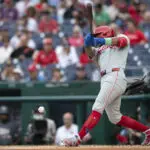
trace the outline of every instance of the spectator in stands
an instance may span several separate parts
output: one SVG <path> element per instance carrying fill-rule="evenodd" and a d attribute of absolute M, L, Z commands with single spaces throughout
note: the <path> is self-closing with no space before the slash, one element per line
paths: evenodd
<path fill-rule="evenodd" d="M 57 19 L 59 24 L 62 24 L 64 21 L 64 14 L 66 10 L 66 1 L 65 0 L 61 0 L 58 4 L 59 4 L 57 8 Z"/>
<path fill-rule="evenodd" d="M 34 81 L 38 81 L 38 71 L 36 65 L 32 64 L 30 66 L 29 64 L 28 70 L 29 72 L 29 76 L 26 80 L 26 82 Z"/>
<path fill-rule="evenodd" d="M 3 46 L 3 34 L 2 36 L 3 32 L 2 29 L 1 31 L 0 29 L 0 47 Z"/>
<path fill-rule="evenodd" d="M 46 111 L 44 106 L 37 106 L 33 111 L 32 113 L 33 117 L 31 118 L 33 118 L 29 124 L 28 125 L 26 135 L 24 139 L 27 144 L 41 145 L 44 144 L 53 144 L 54 142 L 56 130 L 56 126 L 54 120 L 51 119 L 46 117 Z"/>
<path fill-rule="evenodd" d="M 66 80 L 64 76 L 63 77 L 63 72 L 58 68 L 54 68 L 52 71 L 52 77 L 51 82 L 64 82 Z"/>
<path fill-rule="evenodd" d="M 85 6 L 77 0 L 72 0 L 69 2 L 70 1 L 65 1 L 68 2 L 67 8 L 64 14 L 64 19 L 71 19 L 75 17 L 77 14 L 78 16 L 78 13 L 79 11 L 84 12 L 84 15 L 86 11 L 85 10 Z"/>
<path fill-rule="evenodd" d="M 94 21 L 97 26 L 100 25 L 104 25 L 110 23 L 110 18 L 106 11 L 102 9 L 102 4 L 101 3 L 97 3 L 95 6 L 94 13 Z"/>
<path fill-rule="evenodd" d="M 150 25 L 150 11 L 146 11 L 144 15 L 144 19 L 142 24 L 146 24 Z"/>
<path fill-rule="evenodd" d="M 119 10 L 116 21 L 118 21 L 118 18 L 119 19 L 123 21 L 124 22 L 129 19 L 130 19 L 130 16 L 128 12 L 128 6 L 124 3 L 119 6 Z M 120 2 L 122 3 L 121 0 Z M 120 22 L 118 22 L 118 23 L 119 23 Z"/>
<path fill-rule="evenodd" d="M 24 34 L 27 38 L 27 46 L 32 49 L 35 49 L 36 48 L 36 44 L 35 44 L 34 40 L 32 40 L 28 31 L 26 30 L 24 30 L 18 29 L 12 38 L 11 37 L 10 44 L 13 48 L 14 49 L 16 49 L 20 47 L 21 44 L 22 46 L 22 42 L 21 39 L 23 38 L 21 38 Z"/>
<path fill-rule="evenodd" d="M 67 137 L 71 136 L 72 132 L 73 134 L 77 134 L 78 132 L 78 127 L 77 125 L 73 123 L 73 114 L 69 112 L 66 112 L 63 116 L 63 121 L 64 125 L 63 125 L 58 128 L 56 133 L 55 144 L 60 144 L 62 139 L 69 138 Z"/>
<path fill-rule="evenodd" d="M 34 51 L 32 48 L 28 47 L 29 38 L 30 38 L 28 34 L 28 32 L 25 32 L 20 36 L 20 40 L 18 48 L 14 50 L 15 51 L 11 54 L 11 58 L 19 58 L 20 60 L 24 60 L 26 58 L 31 58 L 33 54 L 33 50 Z M 19 37 L 16 37 L 16 39 L 19 38 Z"/>
<path fill-rule="evenodd" d="M 29 7 L 27 10 L 27 30 L 30 31 L 34 32 L 38 32 L 38 25 L 36 15 L 36 11 L 34 7 Z"/>
<path fill-rule="evenodd" d="M 117 35 L 122 33 L 122 29 L 115 23 L 111 23 L 110 26 L 115 32 Z"/>
<path fill-rule="evenodd" d="M 4 0 L 4 3 L 0 9 L 0 20 L 7 21 L 16 21 L 18 18 L 18 13 L 16 9 L 15 7 L 14 9 L 13 2 L 12 0 Z"/>
<path fill-rule="evenodd" d="M 41 1 L 37 4 L 35 6 L 36 9 L 39 13 L 43 11 L 48 11 L 49 10 L 49 6 L 47 2 L 47 0 L 39 0 Z"/>
<path fill-rule="evenodd" d="M 16 26 L 16 30 L 21 31 L 26 30 L 27 22 L 27 16 L 26 15 L 24 16 L 19 18 L 16 23 L 17 23 Z"/>
<path fill-rule="evenodd" d="M 32 4 L 30 1 L 32 0 L 21 0 L 17 2 L 15 6 L 16 10 L 17 9 L 19 17 L 23 17 L 26 13 L 27 8 L 33 5 Z"/>
<path fill-rule="evenodd" d="M 67 43 L 63 43 L 63 45 L 61 46 L 56 47 L 56 53 L 58 58 L 59 66 L 62 68 L 66 68 L 67 66 L 77 64 L 79 61 L 76 50 L 75 48 L 71 46 Z"/>
<path fill-rule="evenodd" d="M 78 64 L 76 68 L 76 74 L 74 80 L 75 81 L 85 81 L 89 80 L 86 73 L 85 68 L 83 65 L 79 64 Z"/>
<path fill-rule="evenodd" d="M 0 108 L 0 145 L 7 145 L 20 144 L 21 139 L 20 134 L 21 136 L 20 132 L 20 128 L 22 128 L 18 125 L 17 121 L 13 120 L 11 120 L 10 116 L 11 112 L 10 114 L 8 107 L 4 105 L 1 105 Z"/>
<path fill-rule="evenodd" d="M 23 82 L 24 81 L 23 78 L 24 75 L 22 70 L 20 69 L 22 68 L 14 68 L 13 73 L 14 77 L 14 81 L 17 82 Z"/>
<path fill-rule="evenodd" d="M 51 33 L 56 34 L 58 31 L 58 25 L 57 21 L 51 18 L 48 11 L 44 12 L 42 12 L 42 16 L 39 23 L 39 31 L 43 33 Z"/>
<path fill-rule="evenodd" d="M 92 73 L 92 75 L 91 80 L 95 82 L 99 82 L 100 80 L 100 74 L 99 76 L 100 70 L 97 68 L 95 68 Z"/>
<path fill-rule="evenodd" d="M 42 50 L 38 52 L 36 57 L 35 59 L 35 63 L 42 65 L 43 67 L 49 64 L 54 64 L 58 63 L 57 55 L 56 54 L 52 46 L 52 39 L 47 37 L 45 39 L 44 37 L 43 44 L 43 50 Z"/>
<path fill-rule="evenodd" d="M 85 65 L 92 62 L 92 61 L 89 57 L 85 51 L 84 49 L 82 53 L 83 54 L 81 54 L 79 59 L 81 64 L 84 65 Z"/>
<path fill-rule="evenodd" d="M 125 33 L 128 37 L 130 39 L 130 43 L 132 47 L 133 46 L 137 44 L 142 44 L 147 43 L 147 40 L 144 34 L 141 30 L 137 28 L 135 23 L 133 22 L 135 21 L 129 20 L 127 22 L 127 31 L 126 29 Z"/>
<path fill-rule="evenodd" d="M 9 59 L 12 52 L 13 52 L 13 48 L 10 46 L 8 38 L 4 38 L 3 36 L 3 46 L 0 47 L 0 64 L 2 64 L 8 60 L 8 57 Z"/>
<path fill-rule="evenodd" d="M 140 26 L 142 29 L 144 33 L 148 40 L 150 40 L 150 11 L 146 11 L 144 15 L 144 19 L 143 22 L 141 22 Z"/>
<path fill-rule="evenodd" d="M 30 82 L 42 81 L 42 82 L 46 81 L 46 78 L 44 73 L 41 69 L 41 71 L 39 71 L 38 66 L 34 64 L 30 64 L 28 67 L 29 76 L 25 79 L 25 82 L 29 82 L 32 81 Z"/>
<path fill-rule="evenodd" d="M 84 43 L 84 40 L 82 35 L 81 30 L 79 26 L 75 26 L 73 29 L 73 35 L 71 37 L 70 36 L 68 40 L 70 45 L 76 47 L 82 47 Z"/>
<path fill-rule="evenodd" d="M 111 20 L 115 20 L 119 13 L 119 9 L 120 3 L 123 3 L 119 0 L 112 0 L 112 5 L 109 5 L 107 8 L 107 12 Z"/>
<path fill-rule="evenodd" d="M 40 1 L 41 0 L 30 0 L 31 6 L 36 6 Z"/>
<path fill-rule="evenodd" d="M 141 16 L 141 12 L 144 11 L 142 6 L 141 8 L 141 6 L 143 3 L 139 1 L 141 0 L 133 0 L 131 5 L 128 7 L 128 11 L 130 15 L 130 16 L 133 20 L 134 22 L 135 20 L 136 24 L 139 24 L 143 19 L 142 14 Z"/>
<path fill-rule="evenodd" d="M 1 78 L 3 81 L 7 81 L 10 82 L 14 81 L 14 74 L 13 73 L 14 67 L 11 61 L 9 60 L 8 60 L 5 67 L 4 68 L 1 74 Z"/>

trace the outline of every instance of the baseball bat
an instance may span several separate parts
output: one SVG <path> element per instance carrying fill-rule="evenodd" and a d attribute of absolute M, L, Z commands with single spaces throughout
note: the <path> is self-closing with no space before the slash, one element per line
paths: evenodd
<path fill-rule="evenodd" d="M 89 3 L 87 5 L 87 11 L 88 19 L 90 27 L 90 30 L 91 34 L 95 34 L 93 32 L 93 14 L 92 5 L 93 4 Z"/>

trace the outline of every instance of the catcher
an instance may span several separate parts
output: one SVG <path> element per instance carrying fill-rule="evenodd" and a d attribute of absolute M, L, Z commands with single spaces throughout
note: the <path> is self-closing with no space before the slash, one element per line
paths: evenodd
<path fill-rule="evenodd" d="M 142 145 L 150 145 L 150 128 L 146 126 L 127 116 L 125 116 L 120 112 L 121 98 L 125 91 L 127 86 L 127 81 L 125 76 L 124 71 L 126 65 L 129 47 L 130 47 L 130 43 L 128 37 L 123 34 L 116 35 L 113 29 L 108 26 L 99 26 L 95 28 L 95 29 L 93 34 L 87 34 L 84 40 L 84 45 L 86 52 L 91 59 L 96 60 L 100 68 L 101 82 L 101 88 L 99 93 L 95 101 L 93 106 L 92 111 L 87 120 L 86 120 L 78 134 L 66 139 L 63 139 L 62 143 L 66 146 L 76 146 L 81 143 L 84 136 L 97 125 L 104 111 L 105 110 L 111 123 L 122 126 L 136 130 L 145 134 L 145 139 Z"/>

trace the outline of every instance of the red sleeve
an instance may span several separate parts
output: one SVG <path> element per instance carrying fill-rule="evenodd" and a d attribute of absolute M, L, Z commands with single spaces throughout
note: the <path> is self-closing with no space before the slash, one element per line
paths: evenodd
<path fill-rule="evenodd" d="M 40 57 L 41 53 L 39 52 L 38 51 L 37 57 L 35 59 L 35 63 L 38 64 L 40 63 Z"/>
<path fill-rule="evenodd" d="M 142 40 L 143 41 L 147 42 L 147 40 L 143 32 L 139 30 L 138 32 L 137 32 L 141 43 Z"/>
<path fill-rule="evenodd" d="M 52 22 L 53 26 L 53 30 L 52 28 L 53 32 L 54 30 L 58 31 L 58 25 L 57 21 L 53 20 Z"/>
<path fill-rule="evenodd" d="M 118 41 L 117 46 L 121 48 L 123 48 L 127 46 L 128 44 L 128 42 L 126 38 L 124 37 L 118 37 Z"/>
<path fill-rule="evenodd" d="M 42 20 L 39 24 L 39 28 L 40 32 L 44 32 L 44 28 Z"/>
<path fill-rule="evenodd" d="M 54 50 L 53 55 L 53 59 L 52 63 L 58 63 L 58 59 L 56 54 Z"/>

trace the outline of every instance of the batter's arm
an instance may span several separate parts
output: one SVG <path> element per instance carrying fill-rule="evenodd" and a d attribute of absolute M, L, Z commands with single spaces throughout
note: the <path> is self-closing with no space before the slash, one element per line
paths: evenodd
<path fill-rule="evenodd" d="M 92 48 L 93 47 L 84 47 L 85 51 L 91 60 L 95 55 L 95 53 Z"/>
<path fill-rule="evenodd" d="M 108 39 L 107 38 L 105 39 L 107 41 L 108 40 L 112 41 L 110 42 L 112 46 L 118 46 L 119 48 L 123 48 L 126 47 L 128 45 L 128 40 L 125 37 L 114 37 L 110 39 L 108 38 Z M 107 42 L 106 42 L 107 43 Z M 107 44 L 106 45 L 107 45 Z"/>
<path fill-rule="evenodd" d="M 94 47 L 105 45 L 114 46 L 118 46 L 119 48 L 123 48 L 127 46 L 129 43 L 127 38 L 125 37 L 118 37 L 104 38 L 98 38 L 94 37 L 93 39 L 93 43 L 92 41 Z"/>
<path fill-rule="evenodd" d="M 91 60 L 95 55 L 95 52 L 92 48 L 94 44 L 93 45 L 94 39 L 94 38 L 92 34 L 89 33 L 85 36 L 84 41 L 84 47 L 85 51 Z"/>

